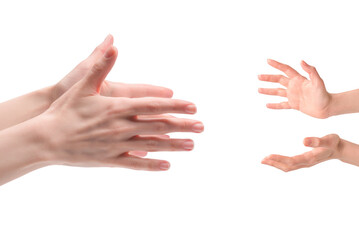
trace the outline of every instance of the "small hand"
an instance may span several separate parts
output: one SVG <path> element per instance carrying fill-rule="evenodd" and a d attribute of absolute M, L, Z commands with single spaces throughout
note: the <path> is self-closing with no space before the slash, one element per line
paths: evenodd
<path fill-rule="evenodd" d="M 81 62 L 69 73 L 59 82 L 52 88 L 52 101 L 54 101 L 71 88 L 75 84 L 83 78 L 93 66 L 97 60 L 101 58 L 108 47 L 113 45 L 114 40 L 112 35 L 108 35 L 104 41 L 98 46 L 95 49 L 90 55 L 90 56 Z M 162 87 L 155 86 L 142 84 L 128 84 L 106 81 L 104 81 L 101 87 L 100 94 L 104 96 L 117 97 L 128 97 L 132 98 L 139 97 L 160 97 L 171 98 L 173 94 L 172 90 Z"/>
<path fill-rule="evenodd" d="M 289 66 L 270 59 L 269 58 L 268 64 L 286 74 L 288 76 L 278 75 L 258 75 L 258 80 L 277 83 L 279 83 L 287 89 L 279 88 L 259 88 L 258 90 L 261 94 L 281 96 L 282 97 L 286 97 L 289 101 L 280 103 L 270 103 L 266 106 L 271 109 L 296 109 L 310 116 L 323 119 L 330 116 L 330 111 L 329 109 L 331 101 L 331 94 L 328 93 L 326 89 L 323 81 L 314 67 L 309 65 L 303 61 L 301 63 L 301 68 L 309 74 L 310 80 L 301 75 L 295 70 Z"/>
<path fill-rule="evenodd" d="M 331 134 L 321 138 L 314 137 L 304 138 L 304 145 L 308 147 L 314 148 L 310 151 L 293 157 L 289 157 L 280 155 L 273 154 L 268 156 L 262 160 L 262 163 L 275 167 L 286 172 L 295 170 L 297 169 L 310 167 L 327 160 L 339 158 L 340 150 L 340 144 L 341 140 L 337 134 Z"/>
<path fill-rule="evenodd" d="M 121 167 L 157 171 L 169 169 L 169 162 L 162 160 L 141 158 L 147 151 L 188 151 L 193 149 L 193 141 L 189 139 L 172 139 L 162 134 L 173 132 L 203 132 L 203 124 L 196 120 L 176 118 L 166 114 L 171 113 L 195 114 L 196 106 L 186 101 L 167 98 L 155 97 L 132 98 L 124 97 L 104 97 L 99 94 L 104 80 L 114 64 L 117 56 L 116 47 L 110 46 L 84 77 L 53 103 L 45 113 L 39 116 L 40 121 L 39 126 L 47 126 L 42 134 L 48 146 L 44 151 L 53 164 L 61 164 L 74 166 Z M 132 152 L 138 154 L 128 154 Z"/>

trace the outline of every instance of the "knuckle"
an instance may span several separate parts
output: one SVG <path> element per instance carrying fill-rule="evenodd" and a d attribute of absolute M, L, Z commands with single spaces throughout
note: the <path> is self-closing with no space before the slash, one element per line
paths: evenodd
<path fill-rule="evenodd" d="M 138 170 L 142 169 L 142 164 L 140 162 L 136 161 L 130 161 L 129 164 L 129 168 L 136 170 Z"/>
<path fill-rule="evenodd" d="M 162 121 L 157 123 L 155 127 L 158 132 L 163 132 L 163 133 L 168 131 L 169 127 L 169 123 L 168 125 L 167 121 L 163 121 L 165 120 Z"/>
<path fill-rule="evenodd" d="M 147 149 L 152 150 L 157 150 L 159 146 L 159 142 L 157 140 L 153 140 L 153 139 L 151 140 L 147 140 L 145 144 L 146 144 Z"/>
<path fill-rule="evenodd" d="M 92 66 L 91 71 L 93 74 L 98 74 L 102 72 L 103 68 L 102 64 L 98 63 L 96 63 Z"/>
<path fill-rule="evenodd" d="M 152 102 L 148 103 L 146 107 L 149 113 L 150 112 L 158 112 L 158 111 L 160 108 L 160 104 L 156 102 Z"/>

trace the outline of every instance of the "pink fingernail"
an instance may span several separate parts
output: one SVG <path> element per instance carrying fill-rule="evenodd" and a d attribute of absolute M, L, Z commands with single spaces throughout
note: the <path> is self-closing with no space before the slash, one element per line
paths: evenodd
<path fill-rule="evenodd" d="M 170 168 L 170 164 L 167 162 L 162 162 L 162 164 L 161 162 L 159 166 L 161 170 L 168 170 Z"/>
<path fill-rule="evenodd" d="M 186 112 L 192 114 L 196 113 L 197 109 L 195 105 L 191 104 L 192 105 L 188 105 L 185 109 Z"/>
<path fill-rule="evenodd" d="M 204 125 L 201 123 L 197 123 L 192 126 L 193 131 L 199 133 L 203 131 L 204 129 Z"/>
<path fill-rule="evenodd" d="M 186 150 L 192 150 L 194 147 L 194 142 L 192 141 L 185 141 L 183 144 L 183 148 Z"/>

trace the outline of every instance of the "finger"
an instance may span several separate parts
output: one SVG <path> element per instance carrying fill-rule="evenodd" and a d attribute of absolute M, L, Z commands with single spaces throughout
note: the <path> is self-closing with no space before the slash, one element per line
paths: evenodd
<path fill-rule="evenodd" d="M 149 159 L 133 156 L 129 154 L 123 154 L 117 158 L 108 160 L 102 162 L 103 166 L 110 167 L 119 167 L 132 169 L 136 170 L 157 171 L 164 171 L 169 169 L 170 167 L 170 163 L 168 162 L 163 160 Z"/>
<path fill-rule="evenodd" d="M 102 56 L 109 47 L 109 46 L 113 45 L 114 40 L 112 35 L 110 33 L 104 40 L 103 42 L 96 47 L 89 57 L 89 59 L 93 60 L 97 59 L 97 58 Z"/>
<path fill-rule="evenodd" d="M 150 97 L 155 97 L 172 98 L 173 94 L 173 90 L 163 87 L 150 85 L 142 84 L 126 84 L 122 83 L 110 82 L 108 81 L 110 89 L 111 89 L 111 96 L 114 97 L 127 97 L 131 98 Z"/>
<path fill-rule="evenodd" d="M 313 148 L 321 146 L 320 145 L 320 140 L 321 142 L 320 138 L 316 137 L 308 137 L 304 139 L 303 142 L 305 146 L 309 147 L 313 147 Z"/>
<path fill-rule="evenodd" d="M 267 108 L 272 109 L 291 109 L 291 108 L 288 102 L 282 102 L 280 103 L 269 103 L 265 106 L 267 106 Z"/>
<path fill-rule="evenodd" d="M 258 79 L 262 81 L 278 83 L 286 87 L 288 86 L 289 80 L 288 78 L 282 75 L 274 75 L 260 74 L 262 75 L 258 75 Z"/>
<path fill-rule="evenodd" d="M 285 64 L 281 63 L 271 59 L 268 59 L 267 61 L 269 65 L 281 71 L 287 75 L 289 78 L 294 77 L 300 75 L 298 72 L 289 66 Z"/>
<path fill-rule="evenodd" d="M 306 62 L 302 60 L 301 63 L 301 65 L 304 71 L 306 71 L 309 75 L 310 79 L 312 80 L 314 84 L 324 84 L 323 80 L 322 80 L 317 71 L 315 67 L 307 64 Z"/>
<path fill-rule="evenodd" d="M 129 154 L 133 156 L 142 157 L 143 157 L 147 156 L 147 152 L 145 151 L 130 151 Z"/>
<path fill-rule="evenodd" d="M 130 115 L 155 115 L 169 113 L 195 114 L 197 110 L 196 106 L 192 103 L 186 101 L 174 99 L 162 98 L 131 98 L 129 102 L 128 106 L 125 112 Z"/>
<path fill-rule="evenodd" d="M 262 160 L 262 164 L 264 164 L 275 167 L 285 172 L 287 172 L 291 170 L 286 163 L 281 162 L 276 160 L 271 159 L 270 157 L 271 156 L 267 157 Z M 279 156 L 279 159 L 282 158 L 287 158 L 287 157 L 279 155 L 275 155 L 278 156 L 277 159 L 278 159 Z"/>
<path fill-rule="evenodd" d="M 163 151 L 189 151 L 193 149 L 194 147 L 194 143 L 192 140 L 188 139 L 166 139 L 159 137 L 154 136 L 146 137 L 141 136 L 137 136 L 124 143 L 124 146 L 128 149 L 132 151 L 139 151 L 137 150 L 150 152 Z"/>
<path fill-rule="evenodd" d="M 84 83 L 86 91 L 85 93 L 88 94 L 99 93 L 101 88 L 101 86 L 105 78 L 112 68 L 116 60 L 117 56 L 117 50 L 114 46 L 110 46 L 102 56 L 101 58 L 96 61 L 87 75 L 84 79 Z"/>
<path fill-rule="evenodd" d="M 137 127 L 137 131 L 141 134 L 146 134 L 155 135 L 168 133 L 173 132 L 190 132 L 199 133 L 204 131 L 204 124 L 196 120 L 176 118 L 173 119 L 167 119 L 155 120 L 143 122 L 140 121 L 136 122 Z"/>
<path fill-rule="evenodd" d="M 287 93 L 285 89 L 279 88 L 259 88 L 258 91 L 259 93 L 267 95 L 274 95 L 284 97 L 288 96 L 287 95 Z"/>
<path fill-rule="evenodd" d="M 147 119 L 153 120 L 154 119 L 172 118 L 176 118 L 175 116 L 167 114 L 162 114 L 158 115 L 138 115 L 134 117 L 138 120 L 142 120 L 145 121 Z"/>
<path fill-rule="evenodd" d="M 308 137 L 304 139 L 304 145 L 310 147 L 331 147 L 331 146 L 339 141 L 339 136 L 336 134 L 330 134 L 321 138 L 315 137 Z"/>

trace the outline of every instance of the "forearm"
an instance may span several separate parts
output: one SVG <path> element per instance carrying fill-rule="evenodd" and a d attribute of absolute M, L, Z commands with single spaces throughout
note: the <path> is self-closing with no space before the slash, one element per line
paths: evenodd
<path fill-rule="evenodd" d="M 16 126 L 0 131 L 0 185 L 4 184 L 27 173 L 44 166 L 49 165 L 45 154 L 45 145 L 46 143 L 39 133 L 38 133 L 41 128 L 36 122 L 30 120 Z"/>
<path fill-rule="evenodd" d="M 329 110 L 330 112 L 330 116 L 340 115 L 341 114 L 354 113 L 359 112 L 359 89 L 358 89 L 350 91 L 336 94 L 332 94 L 331 97 L 331 105 Z"/>
<path fill-rule="evenodd" d="M 25 121 L 34 117 L 40 114 L 46 110 L 51 104 L 53 100 L 52 93 L 52 87 L 46 87 L 48 88 L 41 89 L 27 94 L 10 100 L 6 102 L 0 104 L 0 131 Z"/>
<path fill-rule="evenodd" d="M 347 163 L 354 165 L 359 166 L 359 145 L 353 143 L 345 140 L 341 139 L 339 145 L 339 150 L 338 159 L 339 159 L 344 162 Z"/>

